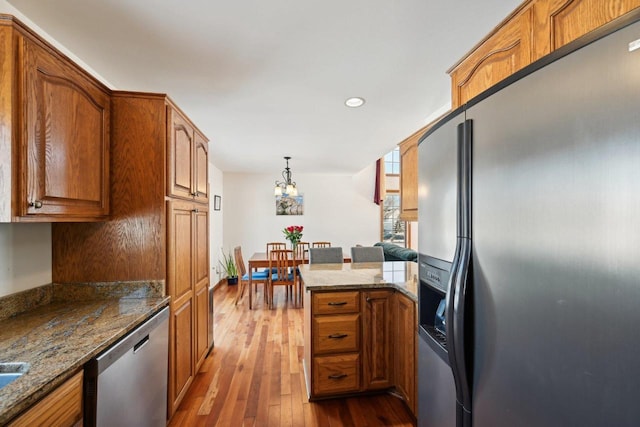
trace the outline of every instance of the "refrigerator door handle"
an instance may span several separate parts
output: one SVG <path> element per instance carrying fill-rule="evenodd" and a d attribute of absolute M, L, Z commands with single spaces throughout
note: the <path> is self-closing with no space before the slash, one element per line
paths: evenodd
<path fill-rule="evenodd" d="M 456 418 L 458 427 L 471 427 L 471 390 L 469 381 L 471 357 L 467 357 L 468 352 L 466 347 L 467 340 L 465 326 L 472 314 L 465 312 L 469 287 L 471 254 L 471 144 L 472 120 L 466 120 L 458 126 L 457 218 L 457 229 L 458 235 L 454 259 L 448 287 L 446 320 L 448 325 L 447 334 L 449 360 L 455 383 L 457 404 L 456 408 L 457 414 Z"/>
<path fill-rule="evenodd" d="M 460 238 L 457 243 L 460 248 L 456 272 L 452 277 L 452 302 L 450 327 L 453 331 L 450 348 L 450 362 L 456 386 L 457 412 L 457 426 L 471 427 L 471 405 L 470 368 L 472 359 L 469 352 L 473 349 L 467 349 L 468 339 L 468 333 L 465 326 L 470 320 L 468 316 L 472 315 L 465 310 L 470 289 L 470 281 L 471 243 L 470 239 Z"/>

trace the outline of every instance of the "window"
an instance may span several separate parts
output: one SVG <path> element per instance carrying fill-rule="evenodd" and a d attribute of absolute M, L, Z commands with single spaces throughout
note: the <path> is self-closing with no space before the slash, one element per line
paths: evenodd
<path fill-rule="evenodd" d="M 399 148 L 396 148 L 384 156 L 385 175 L 384 178 L 384 187 L 386 190 L 386 194 L 381 204 L 381 220 L 382 224 L 381 229 L 381 241 L 393 243 L 405 247 L 407 246 L 407 222 L 399 220 L 400 210 L 400 190 L 399 185 L 400 161 Z"/>
<path fill-rule="evenodd" d="M 401 246 L 405 246 L 405 242 L 406 222 L 399 220 L 400 208 L 400 194 L 388 192 L 383 201 L 382 206 L 382 213 L 383 230 L 382 241 L 396 244 Z"/>
<path fill-rule="evenodd" d="M 384 158 L 385 172 L 386 175 L 398 175 L 400 172 L 400 159 L 399 148 L 397 148 L 392 151 L 386 154 Z"/>

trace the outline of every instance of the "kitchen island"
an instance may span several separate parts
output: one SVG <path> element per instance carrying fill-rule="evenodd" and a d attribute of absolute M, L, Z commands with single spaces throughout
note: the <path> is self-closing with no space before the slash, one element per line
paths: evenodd
<path fill-rule="evenodd" d="M 2 327 L 0 331 L 0 363 L 24 363 L 28 365 L 27 372 L 0 389 L 0 425 L 4 425 L 81 371 L 84 364 L 110 346 L 168 304 L 169 298 L 163 296 L 163 285 L 156 283 L 141 285 L 128 284 L 110 285 L 49 285 L 7 297 L 0 298 Z"/>
<path fill-rule="evenodd" d="M 314 264 L 300 266 L 300 273 L 304 282 L 304 334 L 305 338 L 304 367 L 308 395 L 311 400 L 394 390 L 400 395 L 415 415 L 415 355 L 417 285 L 418 263 L 400 261 L 379 263 Z"/>

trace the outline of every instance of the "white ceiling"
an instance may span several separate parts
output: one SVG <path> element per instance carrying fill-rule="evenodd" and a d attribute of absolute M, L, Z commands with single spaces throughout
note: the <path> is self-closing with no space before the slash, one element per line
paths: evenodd
<path fill-rule="evenodd" d="M 520 0 L 265 0 L 191 0 L 180 2 L 165 0 L 7 0 L 13 6 L 105 78 L 116 89 L 167 93 L 210 139 L 211 162 L 223 171 L 272 173 L 277 177 L 284 166 L 283 156 L 290 155 L 292 171 L 302 173 L 354 173 L 366 167 L 450 105 L 450 85 L 445 71 L 520 4 Z M 363 96 L 367 103 L 359 109 L 346 108 L 343 103 L 349 96 Z"/>

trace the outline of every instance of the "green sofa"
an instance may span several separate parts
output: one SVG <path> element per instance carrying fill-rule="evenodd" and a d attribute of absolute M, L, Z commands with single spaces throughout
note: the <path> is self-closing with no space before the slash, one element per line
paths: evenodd
<path fill-rule="evenodd" d="M 374 244 L 374 246 L 382 246 L 384 253 L 385 261 L 410 261 L 417 262 L 418 257 L 418 253 L 414 250 L 409 248 L 405 248 L 392 243 L 384 242 L 379 242 Z"/>

